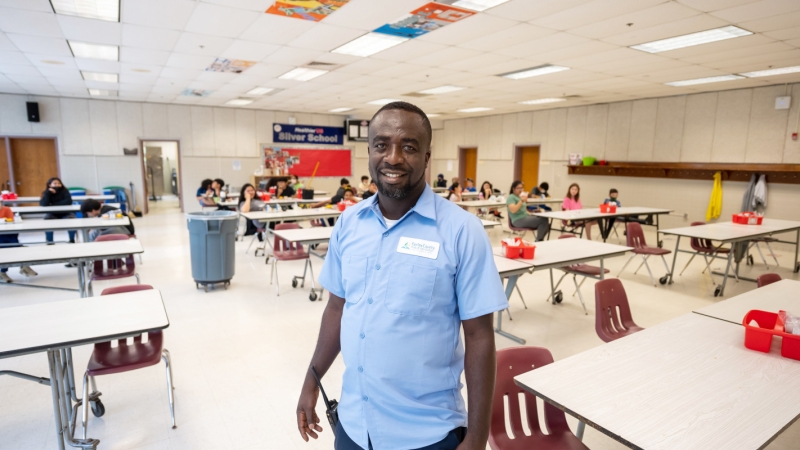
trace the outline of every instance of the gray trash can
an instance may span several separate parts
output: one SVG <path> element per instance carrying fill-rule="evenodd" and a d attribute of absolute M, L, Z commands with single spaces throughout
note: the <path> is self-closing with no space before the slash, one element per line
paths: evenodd
<path fill-rule="evenodd" d="M 187 213 L 187 223 L 190 234 L 190 244 L 192 275 L 197 287 L 202 285 L 207 293 L 209 285 L 213 287 L 216 283 L 222 283 L 226 289 L 235 273 L 235 235 L 238 224 L 238 217 L 235 212 L 227 211 L 211 211 L 209 212 L 197 212 Z"/>

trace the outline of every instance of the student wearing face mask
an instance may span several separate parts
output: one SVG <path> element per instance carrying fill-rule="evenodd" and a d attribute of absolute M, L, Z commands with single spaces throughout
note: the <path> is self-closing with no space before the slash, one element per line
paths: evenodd
<path fill-rule="evenodd" d="M 63 206 L 72 204 L 72 200 L 71 195 L 68 189 L 64 187 L 62 182 L 59 177 L 54 177 L 47 180 L 46 188 L 43 192 L 40 199 L 40 206 Z M 47 213 L 43 219 L 47 220 L 75 218 L 75 214 L 71 212 L 62 212 L 60 213 Z M 52 231 L 45 232 L 48 245 L 54 244 Z M 75 238 L 76 232 L 71 229 L 68 233 L 70 243 L 75 243 Z"/>

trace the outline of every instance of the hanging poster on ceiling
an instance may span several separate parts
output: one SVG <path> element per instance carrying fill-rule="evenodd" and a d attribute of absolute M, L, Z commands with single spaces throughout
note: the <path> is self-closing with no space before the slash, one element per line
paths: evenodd
<path fill-rule="evenodd" d="M 409 38 L 414 38 L 428 33 L 476 14 L 474 12 L 449 5 L 431 2 L 413 11 L 409 14 L 374 30 L 375 32 Z"/>
<path fill-rule="evenodd" d="M 277 0 L 265 13 L 317 22 L 322 20 L 348 3 L 350 0 Z"/>
<path fill-rule="evenodd" d="M 235 60 L 224 58 L 217 58 L 209 67 L 205 69 L 207 71 L 229 73 L 241 73 L 257 63 L 255 61 L 239 60 Z"/>

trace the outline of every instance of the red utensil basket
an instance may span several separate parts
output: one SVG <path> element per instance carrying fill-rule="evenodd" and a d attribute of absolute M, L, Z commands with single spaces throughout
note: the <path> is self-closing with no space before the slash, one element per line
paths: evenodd
<path fill-rule="evenodd" d="M 792 359 L 800 360 L 800 335 L 795 335 L 784 332 L 784 324 L 778 313 L 756 310 L 751 310 L 745 316 L 743 320 L 743 324 L 745 328 L 745 347 L 749 349 L 767 353 L 770 351 L 773 337 L 778 336 L 782 338 L 781 351 L 781 356 Z M 755 321 L 757 326 L 750 325 L 750 321 Z"/>
<path fill-rule="evenodd" d="M 505 257 L 512 259 L 522 258 L 523 259 L 534 259 L 535 251 L 535 245 L 526 245 L 520 238 L 515 238 L 517 245 L 509 245 L 504 242 L 502 243 L 505 253 Z"/>
<path fill-rule="evenodd" d="M 614 204 L 601 204 L 600 207 L 600 212 L 603 213 L 615 213 L 617 208 L 618 207 Z"/>
<path fill-rule="evenodd" d="M 763 216 L 758 215 L 753 212 L 745 212 L 744 213 L 732 214 L 732 222 L 739 224 L 752 225 L 761 225 L 763 220 Z"/>

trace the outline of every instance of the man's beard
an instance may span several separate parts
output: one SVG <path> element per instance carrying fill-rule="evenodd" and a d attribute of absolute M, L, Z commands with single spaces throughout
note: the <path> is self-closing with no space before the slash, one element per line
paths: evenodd
<path fill-rule="evenodd" d="M 380 195 L 389 198 L 397 200 L 403 199 L 413 192 L 420 184 L 424 182 L 423 178 L 421 178 L 412 185 L 410 181 L 404 185 L 389 185 L 384 183 L 380 177 L 374 177 L 379 191 Z M 410 180 L 414 172 L 409 170 L 407 171 L 407 175 Z"/>

